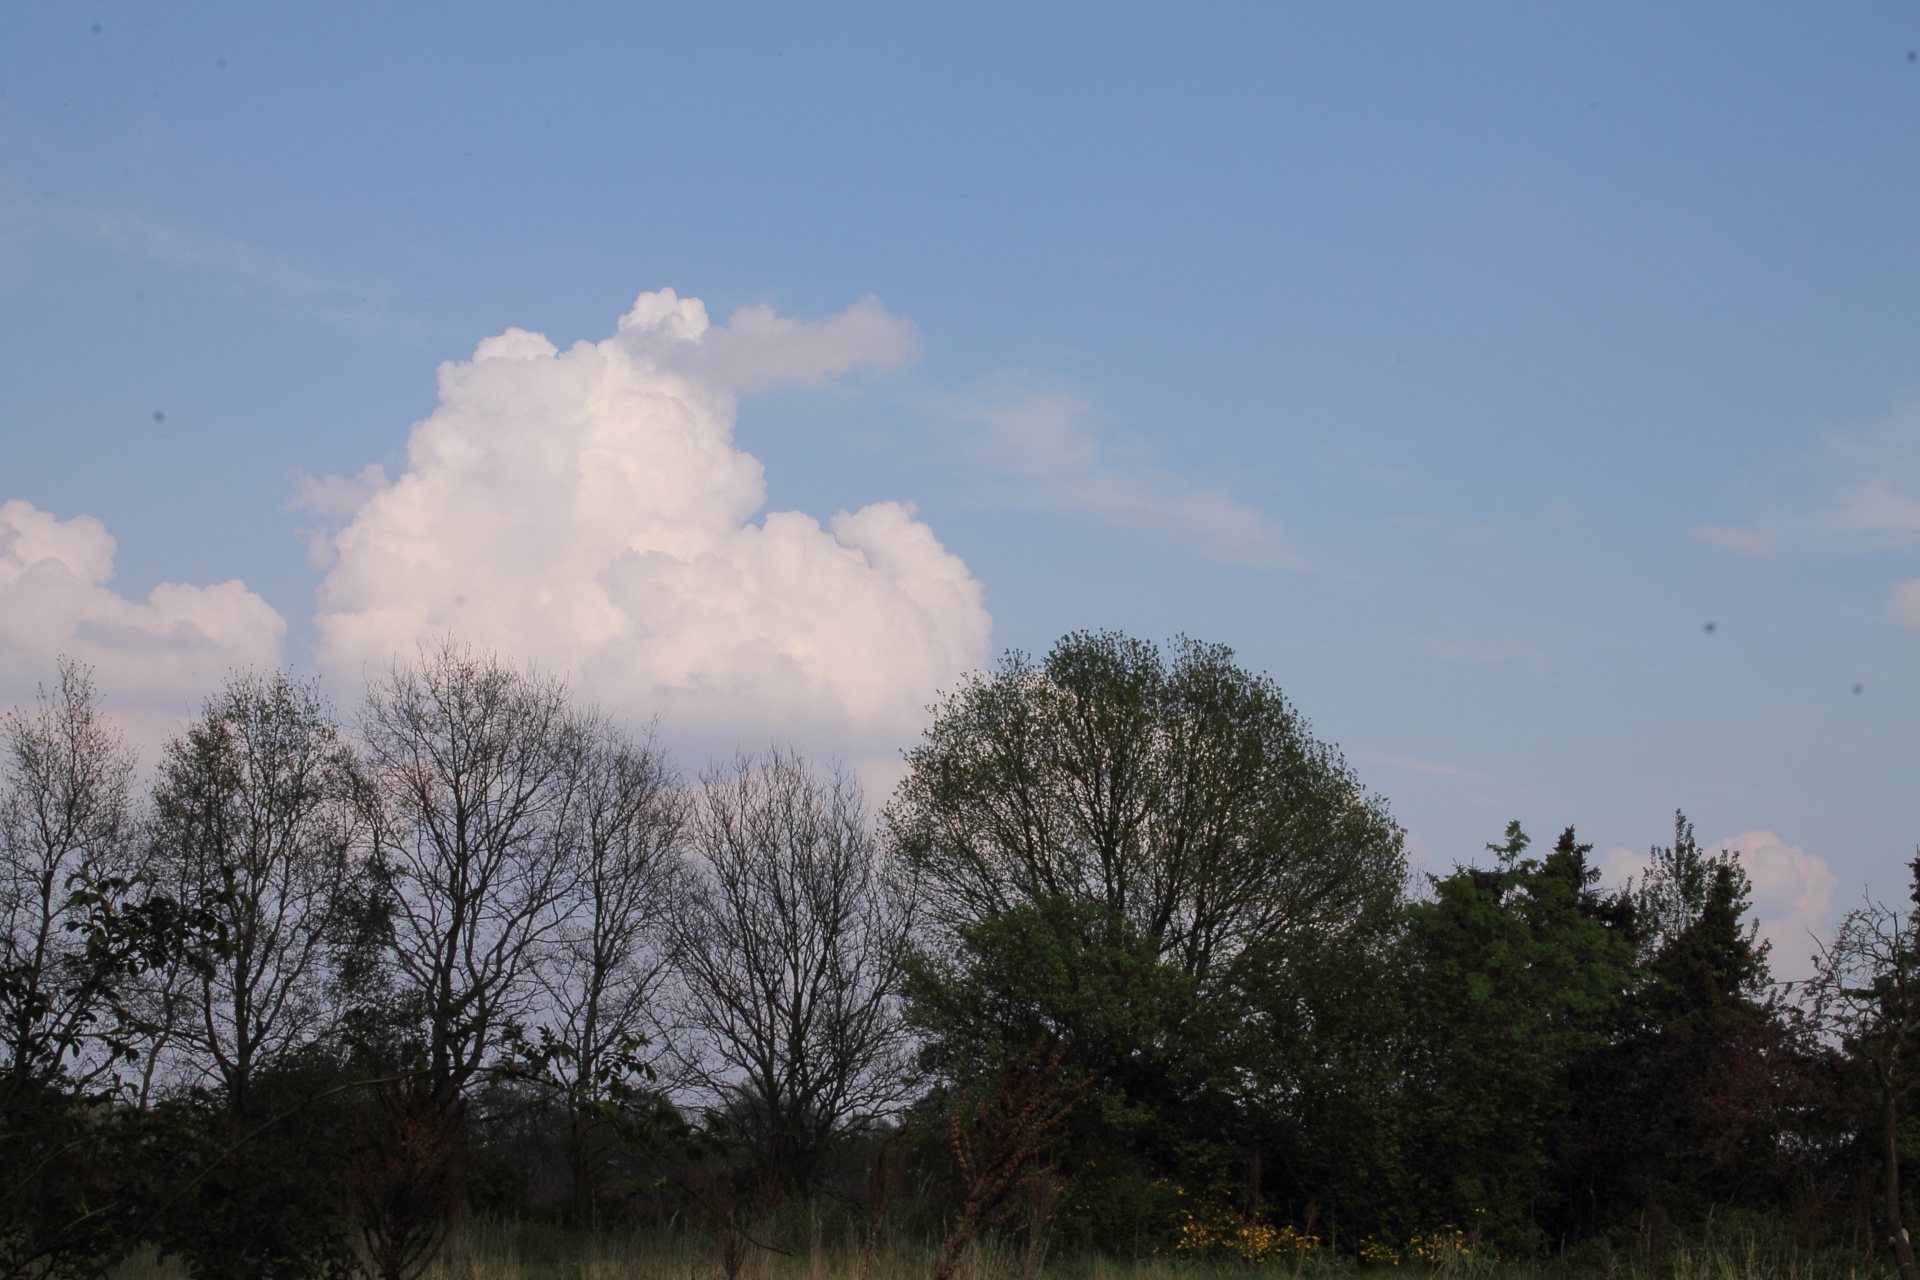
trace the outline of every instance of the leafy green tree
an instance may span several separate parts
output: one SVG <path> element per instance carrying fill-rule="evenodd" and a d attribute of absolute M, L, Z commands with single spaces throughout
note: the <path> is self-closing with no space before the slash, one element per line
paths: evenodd
<path fill-rule="evenodd" d="M 1244 1040 L 1229 1051 L 1246 1092 L 1262 1158 L 1257 1192 L 1275 1207 L 1326 1239 L 1352 1241 L 1371 1231 L 1390 1233 L 1406 1225 L 1404 1208 L 1412 1199 L 1408 1159 L 1418 1120 L 1407 1091 L 1406 1051 L 1409 1026 L 1405 905 L 1396 902 L 1361 919 L 1345 934 L 1302 939 L 1289 949 L 1285 970 L 1248 989 Z"/>
<path fill-rule="evenodd" d="M 1405 1225 L 1424 1228 L 1450 1223 L 1523 1247 L 1539 1244 L 1553 1209 L 1555 1167 L 1573 1106 L 1572 1067 L 1603 1044 L 1619 1001 L 1633 982 L 1632 903 L 1599 893 L 1587 852 L 1569 827 L 1544 859 L 1528 856 L 1529 839 L 1517 822 L 1510 824 L 1491 868 L 1462 867 L 1433 881 L 1433 898 L 1409 907 L 1406 1089 L 1409 1095 L 1411 1212 L 1425 1219 Z"/>
<path fill-rule="evenodd" d="M 1673 843 L 1651 850 L 1648 869 L 1630 889 L 1637 958 L 1635 981 L 1624 994 L 1609 1042 L 1577 1068 L 1577 1135 L 1562 1156 L 1567 1214 L 1561 1228 L 1572 1235 L 1599 1230 L 1645 1208 L 1688 1216 L 1746 1194 L 1782 1166 L 1784 1131 L 1811 1052 L 1792 1009 L 1769 995 L 1766 947 L 1746 918 L 1751 888 L 1735 854 L 1702 851 L 1684 814 L 1676 814 Z"/>
<path fill-rule="evenodd" d="M 1889 1241 L 1903 1280 L 1920 1280 L 1904 1216 L 1901 1177 L 1901 1125 L 1916 1079 L 1916 1058 L 1920 1058 L 1920 856 L 1911 863 L 1913 910 L 1904 910 L 1873 900 L 1849 913 L 1838 928 L 1833 943 L 1821 954 L 1813 987 L 1816 1006 L 1827 1026 L 1838 1035 L 1853 1065 L 1869 1080 L 1879 1134 L 1883 1212 Z"/>
<path fill-rule="evenodd" d="M 1400 830 L 1330 745 L 1318 742 L 1272 681 L 1239 668 L 1227 647 L 1179 639 L 1168 656 L 1150 643 L 1105 632 L 1070 634 L 1038 665 L 1013 652 L 995 672 L 973 676 L 941 703 L 885 818 L 896 846 L 918 871 L 936 917 L 951 927 L 1056 897 L 1098 902 L 1133 926 L 1161 956 L 1201 983 L 1230 984 L 1242 969 L 1259 967 L 1268 948 L 1304 933 L 1344 930 L 1367 906 L 1397 896 L 1404 872 Z"/>
<path fill-rule="evenodd" d="M 1051 1035 L 1071 1038 L 1065 1069 L 1100 1082 L 1071 1122 L 1081 1171 L 1095 1152 L 1208 1179 L 1231 1164 L 1254 1168 L 1275 1117 L 1302 1097 L 1278 1061 L 1294 1049 L 1279 1039 L 1301 1029 L 1281 1015 L 1300 1006 L 1301 987 L 1339 970 L 1325 959 L 1341 947 L 1368 948 L 1399 900 L 1405 874 L 1400 830 L 1331 746 L 1317 740 L 1271 680 L 1242 669 L 1226 647 L 1179 639 L 1168 649 L 1112 632 L 1069 634 L 1038 664 L 1017 652 L 941 701 L 885 817 L 890 840 L 914 872 L 934 928 L 910 986 L 915 1016 L 927 1039 L 927 1065 L 951 1080 L 977 1079 Z"/>
<path fill-rule="evenodd" d="M 1175 1101 L 1193 1085 L 1179 1077 L 1196 1069 L 1207 1041 L 1195 1024 L 1201 1014 L 1193 978 L 1161 959 L 1132 925 L 1096 903 L 1054 898 L 959 926 L 948 948 L 912 957 L 905 986 L 912 1024 L 922 1037 L 922 1060 L 941 1080 L 972 1080 L 1032 1052 L 1036 1045 L 1060 1043 L 1070 1046 L 1062 1065 L 1068 1079 L 1097 1081 L 1097 1092 L 1083 1110 L 1110 1125 L 1128 1127 L 1151 1120 L 1153 1113 L 1128 1110 L 1146 1100 Z"/>

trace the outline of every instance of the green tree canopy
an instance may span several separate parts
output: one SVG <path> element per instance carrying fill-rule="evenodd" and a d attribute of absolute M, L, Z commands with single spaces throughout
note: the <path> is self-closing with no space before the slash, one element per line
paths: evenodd
<path fill-rule="evenodd" d="M 1371 946 L 1391 927 L 1405 881 L 1401 832 L 1381 802 L 1366 792 L 1335 748 L 1317 740 L 1271 680 L 1240 668 L 1228 648 L 1180 638 L 1167 648 L 1113 633 L 1071 633 L 1039 664 L 1016 652 L 942 701 L 886 816 L 893 845 L 913 872 L 933 929 L 908 985 L 914 1019 L 923 1034 L 923 1062 L 939 1077 L 961 1083 L 1058 1036 L 1072 1042 L 1066 1069 L 1096 1083 L 1072 1122 L 1070 1166 L 1099 1179 L 1200 1178 L 1257 1170 L 1279 1133 L 1300 1131 L 1282 1117 L 1304 1101 L 1292 1035 L 1306 1025 L 1342 972 L 1329 953 Z M 1091 1191 L 1068 1197 L 1074 1204 L 1101 1200 Z M 1078 1229 L 1097 1239 L 1104 1228 L 1085 1222 Z"/>
<path fill-rule="evenodd" d="M 1510 824 L 1493 868 L 1462 867 L 1433 881 L 1433 899 L 1410 907 L 1406 965 L 1408 1033 L 1407 1087 L 1416 1140 L 1410 1211 L 1428 1220 L 1484 1229 L 1513 1244 L 1533 1244 L 1553 1205 L 1552 1173 L 1573 1107 L 1572 1069 L 1606 1042 L 1620 1001 L 1635 981 L 1631 900 L 1597 891 L 1598 874 L 1569 826 L 1545 858 L 1528 856 L 1529 839 L 1516 821 Z"/>
<path fill-rule="evenodd" d="M 886 816 L 895 845 L 919 875 L 935 918 L 952 927 L 1057 899 L 1095 902 L 1129 923 L 1157 954 L 1207 984 L 1257 962 L 1271 945 L 1303 930 L 1340 931 L 1375 904 L 1396 899 L 1404 876 L 1402 834 L 1381 801 L 1367 793 L 1334 747 L 1318 741 L 1272 680 L 1239 667 L 1228 647 L 1181 638 L 1166 653 L 1151 643 L 1107 631 L 1068 634 L 1040 664 L 1013 652 L 992 672 L 974 676 L 942 701 Z"/>

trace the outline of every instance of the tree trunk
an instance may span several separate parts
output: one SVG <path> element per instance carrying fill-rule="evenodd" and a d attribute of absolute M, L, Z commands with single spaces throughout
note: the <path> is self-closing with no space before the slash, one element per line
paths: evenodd
<path fill-rule="evenodd" d="M 1882 1117 L 1886 1164 L 1885 1183 L 1886 1210 L 1891 1242 L 1903 1280 L 1920 1280 L 1920 1269 L 1916 1267 L 1910 1240 L 1902 1221 L 1897 1122 L 1896 1093 L 1890 1083 L 1882 1081 Z"/>
<path fill-rule="evenodd" d="M 571 1115 L 568 1149 L 568 1159 L 571 1166 L 574 1226 L 583 1229 L 594 1229 L 597 1225 L 597 1192 L 590 1125 L 590 1120 L 576 1111 Z"/>

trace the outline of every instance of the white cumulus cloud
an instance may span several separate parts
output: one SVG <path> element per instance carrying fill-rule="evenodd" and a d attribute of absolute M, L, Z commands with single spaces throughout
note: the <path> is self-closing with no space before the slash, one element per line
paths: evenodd
<path fill-rule="evenodd" d="M 327 548 L 333 566 L 321 586 L 316 624 L 323 668 L 353 680 L 448 633 L 565 674 L 587 696 L 632 716 L 663 715 L 668 734 L 758 744 L 775 735 L 854 756 L 888 754 L 916 733 L 932 695 L 986 658 L 991 627 L 979 583 L 906 503 L 881 501 L 821 523 L 797 511 L 761 513 L 766 491 L 760 462 L 732 442 L 737 393 L 781 383 L 815 384 L 858 366 L 900 364 L 919 353 L 914 328 L 869 298 L 837 316 L 803 323 L 753 307 L 714 327 L 700 301 L 665 290 L 641 295 L 612 337 L 559 351 L 544 336 L 515 328 L 480 342 L 471 360 L 441 366 L 438 409 L 413 427 L 402 473 L 308 482 L 302 494 L 309 509 L 356 503 Z"/>
<path fill-rule="evenodd" d="M 151 747 L 175 719 L 187 713 L 234 668 L 277 666 L 286 627 L 279 613 L 237 580 L 206 586 L 167 583 L 155 587 L 143 602 L 128 599 L 111 588 L 116 543 L 100 520 L 82 514 L 63 521 L 21 499 L 0 502 L 0 706 L 31 703 L 40 684 L 50 682 L 60 655 L 94 666 L 101 692 L 135 740 Z"/>

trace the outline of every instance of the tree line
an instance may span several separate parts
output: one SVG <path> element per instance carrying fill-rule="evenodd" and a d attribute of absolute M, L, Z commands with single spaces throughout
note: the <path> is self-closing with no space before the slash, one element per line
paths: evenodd
<path fill-rule="evenodd" d="M 1902 1167 L 1917 1154 L 1908 1109 L 1920 1032 L 1920 858 L 1913 904 L 1869 904 L 1847 916 L 1809 984 L 1772 983 L 1737 856 L 1700 848 L 1683 816 L 1640 878 L 1609 891 L 1571 825 L 1542 853 L 1516 822 L 1477 861 L 1414 880 L 1392 814 L 1266 678 L 1217 645 L 1076 632 L 1039 660 L 1015 653 L 941 698 L 894 794 L 871 807 L 852 775 L 778 747 L 683 776 L 651 734 L 630 732 L 548 675 L 448 641 L 375 678 L 345 719 L 310 684 L 281 673 L 236 673 L 163 748 L 144 785 L 85 668 L 64 662 L 35 705 L 8 712 L 0 738 L 0 1277 L 101 1275 L 135 1250 L 155 1247 L 204 1277 L 416 1276 L 456 1222 L 472 1214 L 701 1232 L 730 1276 L 750 1249 L 791 1247 L 792 1205 L 869 1251 L 883 1229 L 943 1238 L 942 1275 L 982 1233 L 1023 1238 L 1030 1272 L 1048 1247 L 1269 1260 L 1319 1248 L 1372 1263 L 1622 1242 L 1657 1263 L 1665 1234 L 1719 1211 L 1768 1215 L 1819 1248 L 1883 1258 L 1914 1280 Z"/>

